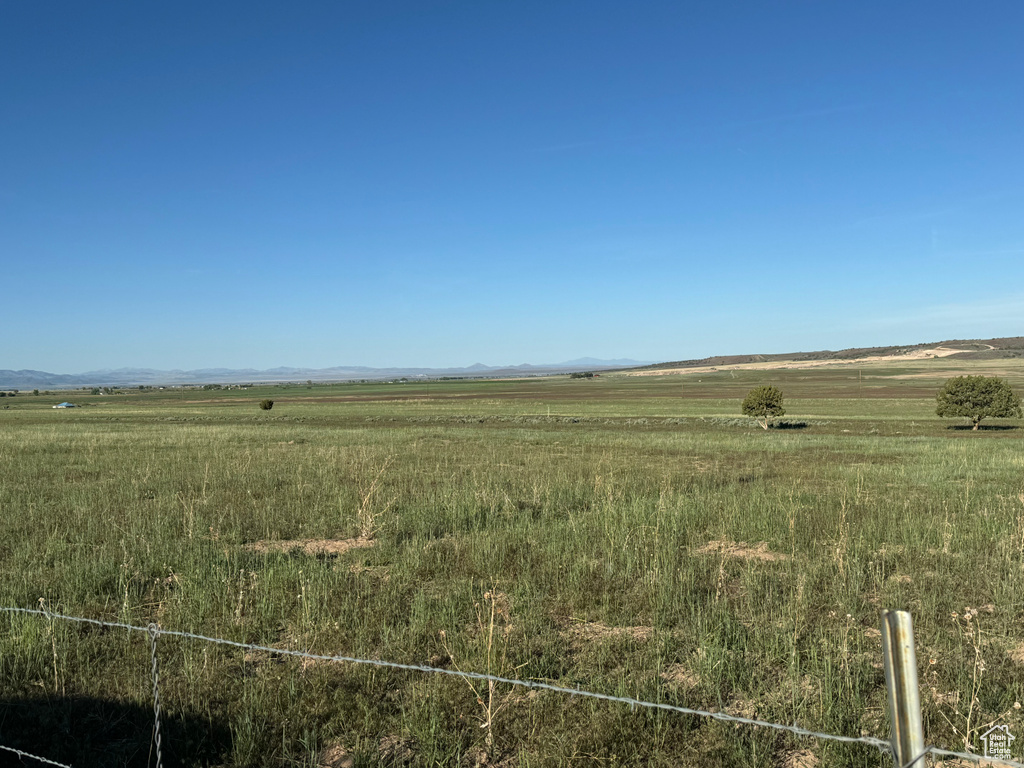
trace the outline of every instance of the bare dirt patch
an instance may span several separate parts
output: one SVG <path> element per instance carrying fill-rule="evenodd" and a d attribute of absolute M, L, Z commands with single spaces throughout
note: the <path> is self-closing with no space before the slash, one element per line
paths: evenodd
<path fill-rule="evenodd" d="M 380 738 L 378 753 L 383 764 L 392 766 L 405 765 L 413 761 L 416 756 L 416 744 L 413 739 L 396 735 L 388 735 Z"/>
<path fill-rule="evenodd" d="M 783 757 L 780 763 L 782 768 L 815 768 L 820 763 L 815 754 L 810 749 L 804 749 L 790 752 Z"/>
<path fill-rule="evenodd" d="M 740 698 L 735 698 L 724 709 L 725 713 L 734 717 L 740 717 L 749 719 L 753 719 L 757 717 L 757 703 L 751 700 Z"/>
<path fill-rule="evenodd" d="M 574 645 L 610 640 L 629 639 L 641 642 L 650 640 L 654 632 L 653 627 L 649 626 L 609 626 L 600 622 L 577 622 L 570 625 L 565 633 Z"/>
<path fill-rule="evenodd" d="M 348 539 L 304 539 L 282 540 L 260 540 L 243 545 L 245 549 L 262 554 L 267 554 L 273 552 L 290 552 L 298 550 L 307 555 L 314 556 L 330 555 L 335 556 L 343 554 L 354 549 L 369 548 L 375 546 L 375 540 L 364 537 L 356 537 Z"/>
<path fill-rule="evenodd" d="M 698 686 L 701 681 L 700 676 L 696 673 L 689 670 L 681 664 L 674 664 L 667 667 L 660 675 L 661 679 L 671 688 L 682 690 L 689 690 Z"/>
<path fill-rule="evenodd" d="M 338 745 L 334 745 L 325 748 L 318 757 L 318 768 L 353 768 L 355 764 L 355 759 L 353 754 Z"/>
<path fill-rule="evenodd" d="M 470 749 L 461 759 L 460 764 L 464 768 L 482 768 L 489 765 L 493 768 L 514 768 L 518 763 L 514 755 L 510 754 L 496 761 L 493 755 L 489 755 L 487 751 L 478 747 Z"/>
<path fill-rule="evenodd" d="M 755 545 L 751 545 L 744 542 L 734 542 L 723 540 L 713 540 L 695 551 L 699 554 L 718 554 L 728 557 L 749 560 L 757 560 L 767 562 L 783 561 L 788 559 L 787 555 L 770 550 L 765 542 L 760 542 Z"/>
<path fill-rule="evenodd" d="M 1010 659 L 1015 663 L 1020 665 L 1024 665 L 1024 642 L 1020 642 L 1015 647 L 1011 648 L 1008 654 Z"/>

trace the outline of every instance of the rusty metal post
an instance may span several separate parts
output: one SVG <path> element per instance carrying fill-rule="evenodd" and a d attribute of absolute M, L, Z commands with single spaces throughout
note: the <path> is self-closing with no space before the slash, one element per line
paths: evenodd
<path fill-rule="evenodd" d="M 888 698 L 892 737 L 891 742 L 897 766 L 905 766 L 914 761 L 915 768 L 923 768 L 925 763 L 922 757 L 925 750 L 919 694 L 917 667 L 911 615 L 905 611 L 883 611 L 881 624 L 884 667 Z"/>

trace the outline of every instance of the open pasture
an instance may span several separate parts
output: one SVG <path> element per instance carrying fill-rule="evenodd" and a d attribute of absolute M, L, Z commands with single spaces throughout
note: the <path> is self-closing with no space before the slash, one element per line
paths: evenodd
<path fill-rule="evenodd" d="M 592 380 L 455 381 L 151 391 L 102 396 L 67 394 L 80 409 L 52 410 L 60 398 L 19 393 L 0 414 L 0 605 L 35 607 L 42 598 L 51 611 L 193 632 L 285 648 L 495 674 L 786 723 L 843 735 L 888 737 L 878 624 L 880 609 L 910 609 L 916 626 L 927 743 L 980 750 L 979 735 L 995 721 L 1024 737 L 1024 595 L 1024 428 L 998 419 L 973 435 L 934 415 L 934 394 L 948 375 L 996 372 L 1024 392 L 1024 365 L 1015 360 L 962 363 L 945 359 L 893 365 L 636 377 L 608 373 Z M 419 673 L 288 659 L 163 638 L 161 677 L 168 765 L 529 765 L 874 766 L 886 764 L 879 752 L 682 715 Z M 0 615 L 0 743 L 76 764 L 146 764 L 152 722 L 148 652 L 144 638 L 25 616 Z M 738 413 L 745 391 L 772 382 L 787 395 L 783 428 L 763 431 Z"/>

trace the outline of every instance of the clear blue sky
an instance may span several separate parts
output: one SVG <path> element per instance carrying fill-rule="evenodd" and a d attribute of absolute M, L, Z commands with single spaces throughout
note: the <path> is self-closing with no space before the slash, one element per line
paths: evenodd
<path fill-rule="evenodd" d="M 1024 333 L 1024 4 L 1017 2 L 508 2 L 9 2 L 0 3 L 0 300 L 4 322 L 0 367 L 70 372 L 127 365 L 159 368 L 542 363 L 584 356 L 671 360 L 717 353 L 778 352 Z"/>

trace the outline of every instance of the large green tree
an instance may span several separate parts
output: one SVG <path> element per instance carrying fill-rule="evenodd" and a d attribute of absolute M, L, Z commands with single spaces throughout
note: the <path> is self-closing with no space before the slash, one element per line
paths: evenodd
<path fill-rule="evenodd" d="M 783 407 L 783 394 L 780 389 L 772 385 L 764 385 L 750 391 L 742 402 L 741 408 L 743 414 L 756 418 L 763 429 L 768 430 L 770 419 L 785 414 Z"/>
<path fill-rule="evenodd" d="M 973 421 L 973 430 L 978 430 L 981 420 L 986 417 L 1022 417 L 1021 400 L 1015 394 L 1007 382 L 997 377 L 971 376 L 962 376 L 949 379 L 937 396 L 937 406 L 936 413 L 941 417 L 967 417 Z"/>

